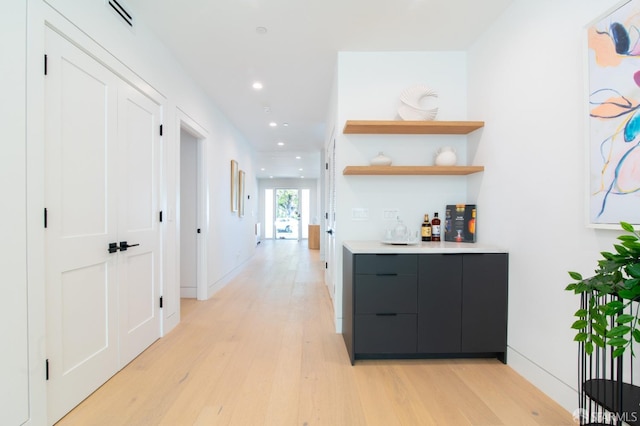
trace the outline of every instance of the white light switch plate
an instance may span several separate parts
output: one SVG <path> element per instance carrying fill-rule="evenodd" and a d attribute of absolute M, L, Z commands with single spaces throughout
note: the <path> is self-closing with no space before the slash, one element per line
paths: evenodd
<path fill-rule="evenodd" d="M 386 220 L 395 220 L 398 218 L 399 214 L 399 209 L 384 209 L 383 212 L 383 219 Z"/>
<path fill-rule="evenodd" d="M 369 218 L 369 210 L 365 208 L 353 208 L 352 211 L 352 220 L 368 220 Z"/>

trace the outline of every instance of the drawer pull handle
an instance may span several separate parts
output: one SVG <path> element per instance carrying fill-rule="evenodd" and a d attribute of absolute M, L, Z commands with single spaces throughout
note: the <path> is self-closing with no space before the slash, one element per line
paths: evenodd
<path fill-rule="evenodd" d="M 397 313 L 376 313 L 376 316 L 397 316 Z"/>
<path fill-rule="evenodd" d="M 377 273 L 376 276 L 396 276 L 399 274 L 395 273 Z"/>

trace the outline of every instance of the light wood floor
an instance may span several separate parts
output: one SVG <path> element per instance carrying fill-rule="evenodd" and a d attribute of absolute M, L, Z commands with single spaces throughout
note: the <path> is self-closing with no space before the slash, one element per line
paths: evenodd
<path fill-rule="evenodd" d="M 360 361 L 351 366 L 341 335 L 335 333 L 331 300 L 323 280 L 324 263 L 319 260 L 318 251 L 308 250 L 306 244 L 293 241 L 266 241 L 257 248 L 257 253 L 237 277 L 208 301 L 183 300 L 181 325 L 153 345 L 60 421 L 60 425 L 297 425 L 304 426 L 331 425 L 574 425 L 570 414 L 531 385 L 509 367 L 496 360 L 406 360 Z"/>

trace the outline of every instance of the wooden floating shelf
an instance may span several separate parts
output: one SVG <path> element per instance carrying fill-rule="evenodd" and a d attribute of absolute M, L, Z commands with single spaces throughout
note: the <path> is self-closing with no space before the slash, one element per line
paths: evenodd
<path fill-rule="evenodd" d="M 484 166 L 346 166 L 343 171 L 343 175 L 468 175 L 484 171 Z"/>
<path fill-rule="evenodd" d="M 459 135 L 468 134 L 485 126 L 483 121 L 387 121 L 365 120 L 347 120 L 343 132 L 345 134 L 455 134 Z"/>

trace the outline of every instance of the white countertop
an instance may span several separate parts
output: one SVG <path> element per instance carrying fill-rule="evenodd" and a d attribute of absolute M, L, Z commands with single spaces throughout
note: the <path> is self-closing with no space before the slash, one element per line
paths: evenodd
<path fill-rule="evenodd" d="M 438 242 L 423 242 L 413 245 L 398 245 L 386 244 L 379 241 L 345 241 L 342 245 L 355 254 L 383 254 L 387 253 L 392 254 L 427 254 L 450 253 L 507 253 L 507 251 L 499 247 L 480 244 L 476 243 Z"/>

